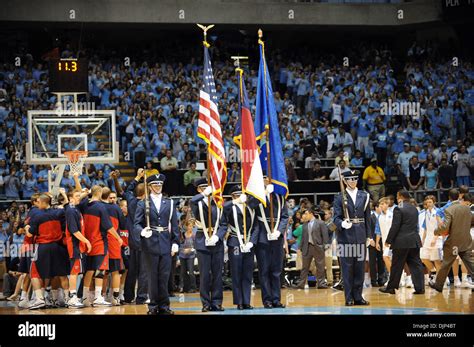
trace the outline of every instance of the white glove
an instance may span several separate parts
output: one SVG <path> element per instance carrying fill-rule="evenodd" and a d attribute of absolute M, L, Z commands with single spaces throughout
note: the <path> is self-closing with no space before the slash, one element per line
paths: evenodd
<path fill-rule="evenodd" d="M 141 236 L 145 238 L 148 238 L 152 236 L 152 229 L 150 227 L 146 227 L 144 228 L 143 228 L 141 232 Z"/>
<path fill-rule="evenodd" d="M 279 240 L 277 239 L 281 236 L 281 232 L 277 230 L 272 233 L 273 240 Z"/>
<path fill-rule="evenodd" d="M 247 201 L 246 195 L 245 194 L 241 194 L 239 198 L 238 199 L 239 202 L 243 204 Z"/>
<path fill-rule="evenodd" d="M 206 241 L 206 246 L 215 246 L 219 240 L 219 237 L 217 235 L 213 235 L 207 240 Z"/>
<path fill-rule="evenodd" d="M 179 249 L 178 245 L 176 244 L 172 244 L 171 251 L 171 253 L 177 253 Z"/>
<path fill-rule="evenodd" d="M 245 245 L 245 247 L 248 253 L 249 251 L 250 253 L 251 248 L 253 247 L 253 243 L 251 242 L 247 242 Z"/>
<path fill-rule="evenodd" d="M 202 193 L 205 197 L 208 197 L 212 192 L 213 191 L 211 186 L 207 186 Z"/>
<path fill-rule="evenodd" d="M 273 193 L 274 189 L 274 185 L 272 184 L 268 184 L 266 187 L 266 193 L 269 194 Z"/>
<path fill-rule="evenodd" d="M 350 229 L 352 227 L 352 223 L 348 220 L 344 220 L 341 225 L 342 227 L 342 228 L 346 229 Z"/>

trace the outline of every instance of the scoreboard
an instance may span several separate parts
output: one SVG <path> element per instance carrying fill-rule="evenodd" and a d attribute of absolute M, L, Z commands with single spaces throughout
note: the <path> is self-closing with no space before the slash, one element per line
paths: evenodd
<path fill-rule="evenodd" d="M 49 86 L 50 92 L 60 92 L 83 93 L 88 92 L 88 61 L 85 59 L 74 59 L 69 58 L 65 59 L 56 59 L 49 62 Z"/>

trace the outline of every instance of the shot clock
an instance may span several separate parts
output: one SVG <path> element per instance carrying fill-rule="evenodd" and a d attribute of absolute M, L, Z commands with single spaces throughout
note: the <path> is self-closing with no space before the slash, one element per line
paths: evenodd
<path fill-rule="evenodd" d="M 49 67 L 49 86 L 51 92 L 62 92 L 81 93 L 88 92 L 88 61 L 85 59 L 57 59 L 50 61 Z"/>

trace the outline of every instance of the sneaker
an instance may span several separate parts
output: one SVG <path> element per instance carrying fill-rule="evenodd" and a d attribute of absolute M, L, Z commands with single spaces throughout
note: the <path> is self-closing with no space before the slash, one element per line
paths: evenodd
<path fill-rule="evenodd" d="M 35 300 L 31 301 L 30 306 L 29 304 L 28 309 L 33 310 L 42 308 L 46 307 L 46 301 L 43 299 L 36 298 Z"/>
<path fill-rule="evenodd" d="M 121 302 L 125 301 L 125 299 L 123 294 L 120 294 L 119 297 L 119 301 Z"/>
<path fill-rule="evenodd" d="M 304 287 L 305 291 L 307 289 L 309 289 L 309 285 L 307 284 L 306 283 Z"/>
<path fill-rule="evenodd" d="M 80 301 L 77 297 L 78 296 L 72 296 L 74 297 L 70 298 L 67 304 L 68 306 L 68 308 L 73 309 L 82 308 L 86 306 L 82 303 Z"/>
<path fill-rule="evenodd" d="M 449 278 L 447 278 L 443 287 L 444 288 L 448 288 L 449 285 L 450 287 L 450 283 Z"/>
<path fill-rule="evenodd" d="M 8 297 L 7 296 L 7 301 L 17 301 L 19 297 L 19 295 L 18 294 L 14 294 L 12 295 Z"/>
<path fill-rule="evenodd" d="M 145 302 L 145 304 L 149 304 L 150 303 L 150 299 L 147 299 Z"/>
<path fill-rule="evenodd" d="M 121 305 L 120 300 L 119 298 L 115 298 L 113 297 L 111 301 L 111 304 L 114 306 L 119 306 Z"/>
<path fill-rule="evenodd" d="M 46 309 L 47 308 L 53 308 L 54 303 L 53 302 L 49 296 L 45 296 L 44 299 Z"/>
<path fill-rule="evenodd" d="M 455 278 L 454 283 L 454 287 L 456 288 L 460 288 L 461 286 L 461 282 L 459 278 Z"/>
<path fill-rule="evenodd" d="M 465 288 L 474 289 L 474 285 L 471 283 L 470 283 L 466 280 L 465 280 L 461 282 L 461 288 Z"/>
<path fill-rule="evenodd" d="M 92 304 L 94 307 L 99 306 L 105 306 L 109 307 L 113 305 L 102 297 L 102 295 L 94 300 Z"/>
<path fill-rule="evenodd" d="M 26 299 L 22 299 L 18 304 L 18 307 L 21 309 L 28 309 L 30 304 L 30 301 Z"/>
<path fill-rule="evenodd" d="M 413 288 L 413 283 L 411 277 L 412 276 L 408 276 L 406 277 L 405 286 L 408 288 Z"/>
<path fill-rule="evenodd" d="M 82 303 L 84 307 L 92 307 L 92 303 L 90 299 L 88 298 L 84 298 L 86 299 L 83 299 Z"/>

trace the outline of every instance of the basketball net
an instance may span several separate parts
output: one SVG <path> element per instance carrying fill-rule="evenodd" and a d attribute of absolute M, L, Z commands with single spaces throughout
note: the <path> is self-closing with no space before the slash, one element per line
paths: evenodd
<path fill-rule="evenodd" d="M 82 173 L 84 162 L 87 157 L 88 153 L 87 151 L 75 150 L 71 151 L 67 151 L 63 153 L 67 157 L 68 161 L 68 166 L 69 164 L 71 175 L 72 173 L 73 177 L 76 172 L 78 175 L 82 175 Z"/>

